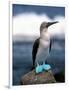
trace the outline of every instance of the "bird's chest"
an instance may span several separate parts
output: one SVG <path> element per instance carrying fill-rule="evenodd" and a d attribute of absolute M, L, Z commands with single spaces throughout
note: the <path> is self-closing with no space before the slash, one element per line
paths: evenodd
<path fill-rule="evenodd" d="M 37 60 L 35 61 L 42 62 L 45 60 L 46 60 L 46 59 L 49 54 L 49 48 L 50 40 L 48 40 L 40 39 L 40 42 L 37 54 L 36 59 Z"/>
<path fill-rule="evenodd" d="M 49 47 L 50 42 L 50 38 L 48 37 L 44 37 L 40 39 L 40 43 L 39 47 L 44 48 L 45 49 Z"/>
<path fill-rule="evenodd" d="M 41 38 L 40 41 L 38 52 L 44 54 L 42 55 L 46 55 L 47 52 L 48 54 L 49 49 L 50 39 L 48 38 L 43 38 L 45 39 Z"/>

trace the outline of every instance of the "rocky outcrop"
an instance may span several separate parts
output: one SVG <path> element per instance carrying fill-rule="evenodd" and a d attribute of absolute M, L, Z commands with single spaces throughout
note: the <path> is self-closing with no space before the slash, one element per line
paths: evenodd
<path fill-rule="evenodd" d="M 36 75 L 35 70 L 33 70 L 31 71 L 25 75 L 23 77 L 22 75 L 21 82 L 22 85 L 27 85 L 38 84 L 42 84 L 51 83 L 55 83 L 56 81 L 53 75 L 51 70 L 42 72 L 42 73 L 37 74 Z"/>

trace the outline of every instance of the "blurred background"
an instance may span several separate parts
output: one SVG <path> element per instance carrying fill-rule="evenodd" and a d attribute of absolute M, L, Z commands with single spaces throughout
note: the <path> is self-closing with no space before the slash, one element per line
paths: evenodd
<path fill-rule="evenodd" d="M 12 68 L 13 72 L 13 85 L 20 85 L 21 83 L 20 84 L 21 77 L 30 71 L 32 66 L 32 49 L 34 41 L 40 36 L 40 24 L 44 21 L 58 21 L 60 22 L 51 26 L 50 27 L 48 30 L 50 34 L 52 39 L 53 39 L 52 49 L 50 55 L 47 60 L 47 62 L 51 65 L 53 73 L 57 82 L 64 82 L 65 80 L 65 24 L 64 20 L 65 14 L 65 8 L 63 7 L 59 7 L 55 6 L 57 7 L 49 6 L 41 6 L 31 5 L 13 4 L 13 9 L 12 14 L 13 12 L 12 20 L 13 18 L 13 39 L 12 37 L 13 41 L 13 65 L 12 63 L 13 69 Z"/>

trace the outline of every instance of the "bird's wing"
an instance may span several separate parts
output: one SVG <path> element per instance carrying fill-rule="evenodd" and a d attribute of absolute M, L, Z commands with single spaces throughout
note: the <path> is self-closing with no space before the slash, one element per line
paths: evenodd
<path fill-rule="evenodd" d="M 32 51 L 32 55 L 33 63 L 33 67 L 35 65 L 35 61 L 37 52 L 39 45 L 39 39 L 41 38 L 39 38 L 35 40 Z"/>
<path fill-rule="evenodd" d="M 52 46 L 52 39 L 50 39 L 49 51 L 49 53 L 50 53 Z"/>

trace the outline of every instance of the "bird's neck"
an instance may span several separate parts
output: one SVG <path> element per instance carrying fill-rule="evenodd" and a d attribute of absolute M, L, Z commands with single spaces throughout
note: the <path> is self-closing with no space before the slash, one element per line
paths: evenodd
<path fill-rule="evenodd" d="M 44 32 L 40 34 L 40 39 L 44 39 L 45 40 L 50 39 L 50 36 L 48 32 L 44 33 L 46 32 Z"/>

